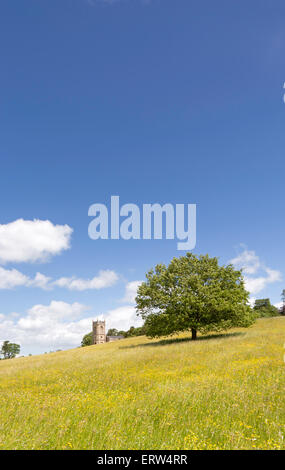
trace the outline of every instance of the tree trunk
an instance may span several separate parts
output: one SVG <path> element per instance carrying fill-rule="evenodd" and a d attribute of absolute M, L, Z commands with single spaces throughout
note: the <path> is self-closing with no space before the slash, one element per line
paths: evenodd
<path fill-rule="evenodd" d="M 192 335 L 192 340 L 196 340 L 197 338 L 197 330 L 193 328 L 191 329 Z"/>

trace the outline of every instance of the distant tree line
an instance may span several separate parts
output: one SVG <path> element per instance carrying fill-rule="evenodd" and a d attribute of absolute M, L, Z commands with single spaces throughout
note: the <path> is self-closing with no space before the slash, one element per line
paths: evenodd
<path fill-rule="evenodd" d="M 259 299 L 255 300 L 255 303 L 253 309 L 254 313 L 255 313 L 257 318 L 268 317 L 272 317 L 276 316 L 283 315 L 285 314 L 285 309 L 282 307 L 279 309 L 273 305 L 271 303 L 269 298 L 264 298 L 266 299 Z"/>
<path fill-rule="evenodd" d="M 145 325 L 144 325 L 140 327 L 136 327 L 132 326 L 126 331 L 123 330 L 119 331 L 116 329 L 115 328 L 111 329 L 108 330 L 107 336 L 124 336 L 125 338 L 137 336 L 142 336 L 146 334 L 146 329 Z"/>
<path fill-rule="evenodd" d="M 126 331 L 122 330 L 118 330 L 115 328 L 108 329 L 107 336 L 123 336 L 124 338 L 147 335 L 146 334 L 146 328 L 144 325 L 140 327 L 136 327 L 132 326 Z M 81 342 L 81 347 L 89 346 L 92 345 L 93 340 L 92 335 L 92 331 L 84 336 Z"/>

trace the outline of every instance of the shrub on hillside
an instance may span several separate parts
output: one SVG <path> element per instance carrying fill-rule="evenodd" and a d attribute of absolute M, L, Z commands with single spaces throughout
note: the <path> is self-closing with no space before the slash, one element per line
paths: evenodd
<path fill-rule="evenodd" d="M 271 304 L 269 298 L 265 298 L 267 299 L 257 299 L 253 308 L 254 312 L 255 312 L 257 317 L 259 318 L 264 317 L 272 317 L 280 315 L 278 308 Z"/>

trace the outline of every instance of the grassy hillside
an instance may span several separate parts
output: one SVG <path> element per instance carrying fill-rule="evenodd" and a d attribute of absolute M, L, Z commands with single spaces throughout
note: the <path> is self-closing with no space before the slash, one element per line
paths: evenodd
<path fill-rule="evenodd" d="M 93 346 L 39 356 L 0 361 L 0 449 L 236 449 L 285 449 L 285 365 L 283 360 L 285 335 L 285 317 L 260 320 L 248 330 L 236 329 L 227 335 L 205 338 L 192 343 L 184 333 L 175 341 L 148 340 L 144 337 L 122 340 L 116 343 Z"/>

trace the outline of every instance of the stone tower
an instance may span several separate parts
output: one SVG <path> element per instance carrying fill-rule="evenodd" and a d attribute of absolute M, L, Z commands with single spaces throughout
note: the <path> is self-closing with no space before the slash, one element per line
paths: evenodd
<path fill-rule="evenodd" d="M 102 344 L 106 342 L 105 324 L 105 320 L 103 321 L 96 320 L 98 321 L 93 321 L 93 344 Z"/>

